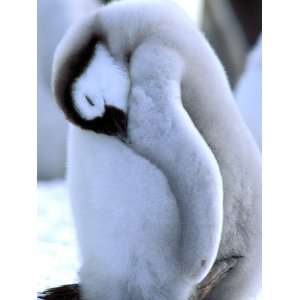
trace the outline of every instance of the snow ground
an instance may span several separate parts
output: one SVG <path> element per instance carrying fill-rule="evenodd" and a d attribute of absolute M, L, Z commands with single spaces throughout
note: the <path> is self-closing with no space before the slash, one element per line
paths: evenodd
<path fill-rule="evenodd" d="M 71 283 L 77 282 L 77 272 L 79 264 L 79 260 L 76 250 L 75 234 L 70 211 L 65 182 L 62 180 L 60 181 L 42 182 L 38 184 L 37 194 L 38 222 L 38 291 L 42 291 L 48 288 Z"/>

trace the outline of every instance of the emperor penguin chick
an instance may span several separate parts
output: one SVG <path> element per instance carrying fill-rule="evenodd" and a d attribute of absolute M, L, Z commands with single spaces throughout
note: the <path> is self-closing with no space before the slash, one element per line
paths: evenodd
<path fill-rule="evenodd" d="M 84 300 L 187 300 L 195 285 L 207 275 L 216 257 L 221 236 L 222 216 L 222 182 L 218 166 L 209 148 L 190 120 L 181 103 L 179 90 L 172 80 L 165 83 L 170 87 L 164 103 L 147 101 L 143 91 L 133 90 L 134 101 L 130 113 L 131 120 L 127 121 L 130 86 L 129 76 L 125 61 L 114 59 L 102 43 L 96 41 L 89 50 L 90 56 L 81 67 L 75 64 L 84 60 L 76 60 L 71 71 L 60 68 L 68 58 L 61 45 L 56 54 L 54 73 L 54 91 L 59 104 L 72 124 L 69 132 L 67 177 L 81 258 L 80 283 Z M 161 160 L 146 158 L 140 154 L 139 148 L 152 144 L 151 151 L 157 151 L 153 157 L 159 157 L 161 151 Z M 182 66 L 174 59 L 174 80 L 178 77 Z M 132 137 L 135 143 L 127 142 Z M 65 74 L 76 76 L 67 78 Z M 130 135 L 127 137 L 128 125 Z"/>
<path fill-rule="evenodd" d="M 200 283 L 200 289 L 205 287 L 206 280 L 214 276 L 212 272 L 201 282 L 215 259 L 213 271 L 225 261 L 234 261 L 234 266 L 213 288 L 208 296 L 208 300 L 249 300 L 255 298 L 261 284 L 261 162 L 260 153 L 236 106 L 224 69 L 204 36 L 173 1 L 159 0 L 124 0 L 102 7 L 69 32 L 58 48 L 54 64 L 53 85 L 56 99 L 69 120 L 75 125 L 71 131 L 69 153 L 69 178 L 79 241 L 83 258 L 81 280 L 86 299 L 185 299 L 196 281 Z M 97 75 L 84 76 L 96 61 L 95 44 L 107 47 L 106 64 L 98 63 Z M 101 88 L 94 93 L 86 93 L 92 86 Z M 115 100 L 110 95 L 113 90 L 118 93 Z M 219 245 L 222 216 L 224 221 Z M 79 88 L 81 79 L 86 83 Z M 222 190 L 223 194 L 223 215 L 222 210 Z M 86 85 L 93 80 L 94 84 Z"/>

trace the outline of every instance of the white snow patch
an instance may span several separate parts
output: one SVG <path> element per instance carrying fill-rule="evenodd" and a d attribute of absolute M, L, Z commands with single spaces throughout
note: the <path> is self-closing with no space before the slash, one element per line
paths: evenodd
<path fill-rule="evenodd" d="M 75 238 L 75 234 L 70 211 L 69 204 L 65 182 L 62 179 L 61 181 L 39 182 L 37 190 L 38 226 L 38 291 L 42 291 L 48 288 L 78 282 L 77 273 L 79 262 Z"/>

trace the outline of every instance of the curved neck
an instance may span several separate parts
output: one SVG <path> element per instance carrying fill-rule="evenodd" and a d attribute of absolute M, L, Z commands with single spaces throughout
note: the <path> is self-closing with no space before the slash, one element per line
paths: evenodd
<path fill-rule="evenodd" d="M 181 262 L 184 273 L 193 278 L 200 280 L 204 277 L 211 267 L 216 257 L 221 236 L 223 191 L 221 175 L 216 161 L 214 156 L 201 135 L 197 130 L 183 108 L 173 113 L 173 122 L 172 130 L 168 135 L 161 138 L 143 148 L 142 153 L 145 157 L 157 166 L 165 175 L 176 199 L 181 220 L 181 250 L 180 248 Z"/>
<path fill-rule="evenodd" d="M 222 218 L 222 206 L 223 194 L 222 181 L 218 165 L 212 152 L 184 109 L 181 102 L 180 83 L 181 63 L 180 58 L 171 51 L 163 47 L 145 45 L 146 49 L 137 50 L 131 62 L 131 76 L 132 88 L 129 103 L 129 137 L 135 150 L 141 155 L 157 166 L 165 175 L 176 199 L 181 223 L 180 264 L 185 275 L 196 280 L 201 280 L 208 272 L 216 257 L 221 236 Z"/>

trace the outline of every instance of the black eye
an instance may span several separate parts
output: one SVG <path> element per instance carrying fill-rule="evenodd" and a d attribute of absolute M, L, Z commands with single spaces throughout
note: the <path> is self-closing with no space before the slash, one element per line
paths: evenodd
<path fill-rule="evenodd" d="M 95 105 L 91 99 L 87 96 L 85 94 L 85 97 L 87 101 L 91 106 L 95 106 Z"/>

